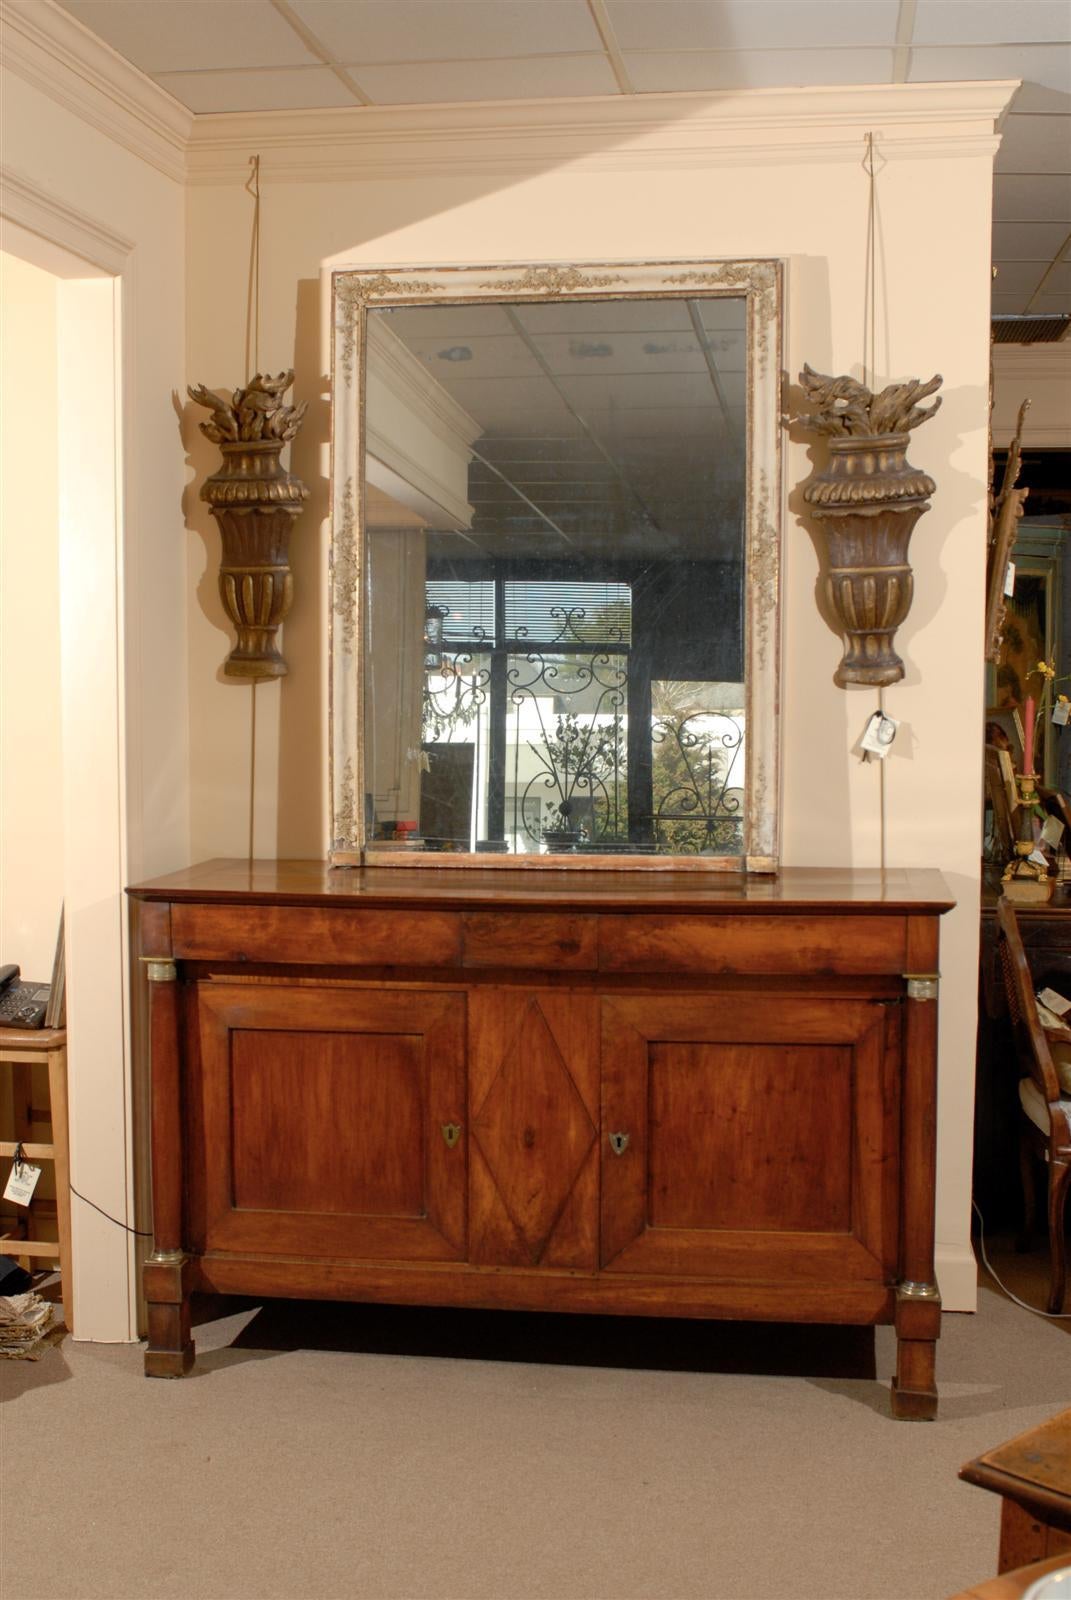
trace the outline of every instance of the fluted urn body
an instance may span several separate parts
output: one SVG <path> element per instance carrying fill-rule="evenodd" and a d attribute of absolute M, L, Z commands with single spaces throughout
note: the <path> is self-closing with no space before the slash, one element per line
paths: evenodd
<path fill-rule="evenodd" d="M 893 646 L 895 631 L 908 615 L 913 593 L 913 578 L 907 555 L 910 537 L 935 488 L 934 480 L 906 462 L 907 432 L 874 437 L 846 437 L 829 439 L 829 464 L 804 487 L 804 499 L 825 534 L 828 560 L 824 590 L 840 624 L 845 651 L 833 679 L 840 687 L 852 683 L 883 686 L 903 679 L 905 666 Z"/>
<path fill-rule="evenodd" d="M 202 487 L 201 498 L 208 503 L 220 529 L 223 547 L 218 586 L 223 605 L 237 632 L 237 643 L 222 667 L 227 676 L 258 680 L 284 676 L 289 669 L 277 646 L 277 630 L 290 609 L 293 596 L 293 580 L 289 562 L 289 535 L 309 493 L 304 483 L 281 466 L 282 440 L 221 442 L 222 466 Z"/>
<path fill-rule="evenodd" d="M 309 492 L 304 483 L 281 466 L 281 450 L 299 431 L 307 406 L 288 407 L 281 398 L 294 379 L 292 370 L 274 377 L 260 373 L 226 399 L 201 386 L 187 390 L 193 400 L 213 412 L 211 420 L 200 424 L 201 431 L 219 447 L 223 464 L 203 485 L 199 496 L 208 503 L 220 529 L 223 547 L 218 589 L 225 609 L 237 632 L 237 643 L 223 665 L 227 676 L 253 681 L 282 677 L 289 671 L 277 645 L 277 630 L 289 611 L 294 591 L 289 559 L 289 534 Z"/>
<path fill-rule="evenodd" d="M 875 393 L 854 378 L 825 376 L 805 364 L 799 382 L 814 412 L 797 417 L 800 425 L 828 438 L 829 462 L 803 485 L 803 498 L 827 543 L 825 592 L 840 626 L 845 651 L 833 679 L 838 684 L 890 685 L 904 678 L 904 665 L 893 646 L 895 631 L 908 614 L 913 594 L 913 574 L 907 559 L 909 540 L 936 487 L 932 478 L 907 463 L 906 450 L 912 429 L 932 417 L 940 405 L 940 396 L 928 408 L 917 404 L 941 386 L 940 374 L 923 383 L 913 378 Z"/>

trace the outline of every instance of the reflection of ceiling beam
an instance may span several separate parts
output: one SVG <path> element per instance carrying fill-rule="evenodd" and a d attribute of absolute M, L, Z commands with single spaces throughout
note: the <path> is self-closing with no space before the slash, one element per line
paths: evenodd
<path fill-rule="evenodd" d="M 660 526 L 647 505 L 630 481 L 625 477 L 616 461 L 584 418 L 575 408 L 511 305 L 504 305 L 505 315 L 571 415 L 599 453 L 610 466 L 620 484 L 637 504 L 647 525 L 661 533 Z"/>
<path fill-rule="evenodd" d="M 733 453 L 738 453 L 738 441 L 732 424 L 713 349 L 698 306 L 694 300 L 687 300 L 686 305 L 695 334 L 706 363 L 711 381 L 722 412 L 723 419 Z"/>
<path fill-rule="evenodd" d="M 551 518 L 533 501 L 504 473 L 476 449 L 472 448 L 471 453 L 473 458 L 495 475 L 555 533 L 567 544 L 575 543 L 556 522 Z"/>

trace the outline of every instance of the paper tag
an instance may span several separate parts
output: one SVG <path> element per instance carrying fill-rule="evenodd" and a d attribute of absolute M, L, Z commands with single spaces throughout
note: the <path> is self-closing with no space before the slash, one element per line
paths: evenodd
<path fill-rule="evenodd" d="M 1037 998 L 1051 1011 L 1061 1017 L 1071 1009 L 1071 1000 L 1066 999 L 1053 989 L 1047 987 L 1038 993 Z"/>
<path fill-rule="evenodd" d="M 1014 562 L 1009 561 L 1007 566 L 1004 590 L 1004 595 L 1010 597 L 1014 595 L 1016 570 Z"/>
<path fill-rule="evenodd" d="M 1053 710 L 1051 719 L 1053 723 L 1060 725 L 1067 725 L 1071 717 L 1071 701 L 1065 700 L 1061 700 L 1056 703 Z"/>
<path fill-rule="evenodd" d="M 1034 865 L 1048 869 L 1049 863 L 1046 857 L 1036 846 L 1030 853 L 1027 860 Z"/>
<path fill-rule="evenodd" d="M 881 759 L 885 758 L 899 728 L 899 722 L 879 711 L 875 711 L 868 721 L 860 742 L 861 749 Z"/>
<path fill-rule="evenodd" d="M 1064 829 L 1064 825 L 1056 816 L 1049 816 L 1041 828 L 1040 838 L 1042 843 L 1054 848 L 1059 845 Z"/>
<path fill-rule="evenodd" d="M 41 1167 L 23 1161 L 17 1165 L 13 1165 L 2 1198 L 22 1205 L 29 1205 L 36 1185 L 41 1175 Z"/>

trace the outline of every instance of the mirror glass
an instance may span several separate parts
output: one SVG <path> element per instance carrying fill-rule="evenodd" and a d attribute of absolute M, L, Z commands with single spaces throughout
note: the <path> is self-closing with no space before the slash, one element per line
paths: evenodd
<path fill-rule="evenodd" d="M 331 627 L 329 672 L 330 858 L 334 865 L 679 868 L 775 872 L 779 849 L 780 423 L 782 263 L 752 260 L 340 268 L 333 274 Z"/>
<path fill-rule="evenodd" d="M 534 856 L 613 855 L 742 858 L 747 850 L 746 535 L 749 346 L 745 295 L 369 306 L 365 338 L 362 626 L 364 836 L 369 851 Z"/>

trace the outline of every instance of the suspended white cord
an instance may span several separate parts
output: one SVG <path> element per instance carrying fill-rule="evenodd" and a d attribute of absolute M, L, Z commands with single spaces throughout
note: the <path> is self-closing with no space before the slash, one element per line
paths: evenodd
<path fill-rule="evenodd" d="M 870 131 L 865 135 L 866 145 L 863 166 L 868 178 L 867 224 L 864 272 L 864 306 L 863 383 L 872 390 L 876 380 L 877 220 L 874 133 Z M 886 772 L 887 760 L 878 760 L 880 869 L 884 872 L 887 864 Z M 879 713 L 885 714 L 884 689 L 878 688 Z"/>
<path fill-rule="evenodd" d="M 261 224 L 260 157 L 258 153 L 250 157 L 250 172 L 245 188 L 253 199 L 246 327 L 246 362 L 247 382 L 259 372 L 261 256 L 260 247 Z M 250 683 L 250 761 L 249 784 L 248 858 L 251 867 L 254 857 L 256 755 L 256 679 Z"/>
<path fill-rule="evenodd" d="M 1052 1313 L 1031 1305 L 1014 1294 L 1001 1279 L 989 1261 L 986 1251 L 984 1235 L 984 1220 L 978 1204 L 972 1200 L 972 1208 L 977 1215 L 979 1228 L 978 1235 L 980 1256 L 987 1271 L 1007 1297 L 1017 1305 L 1037 1316 L 1050 1320 L 1071 1320 L 1071 1313 L 1066 1312 Z"/>

